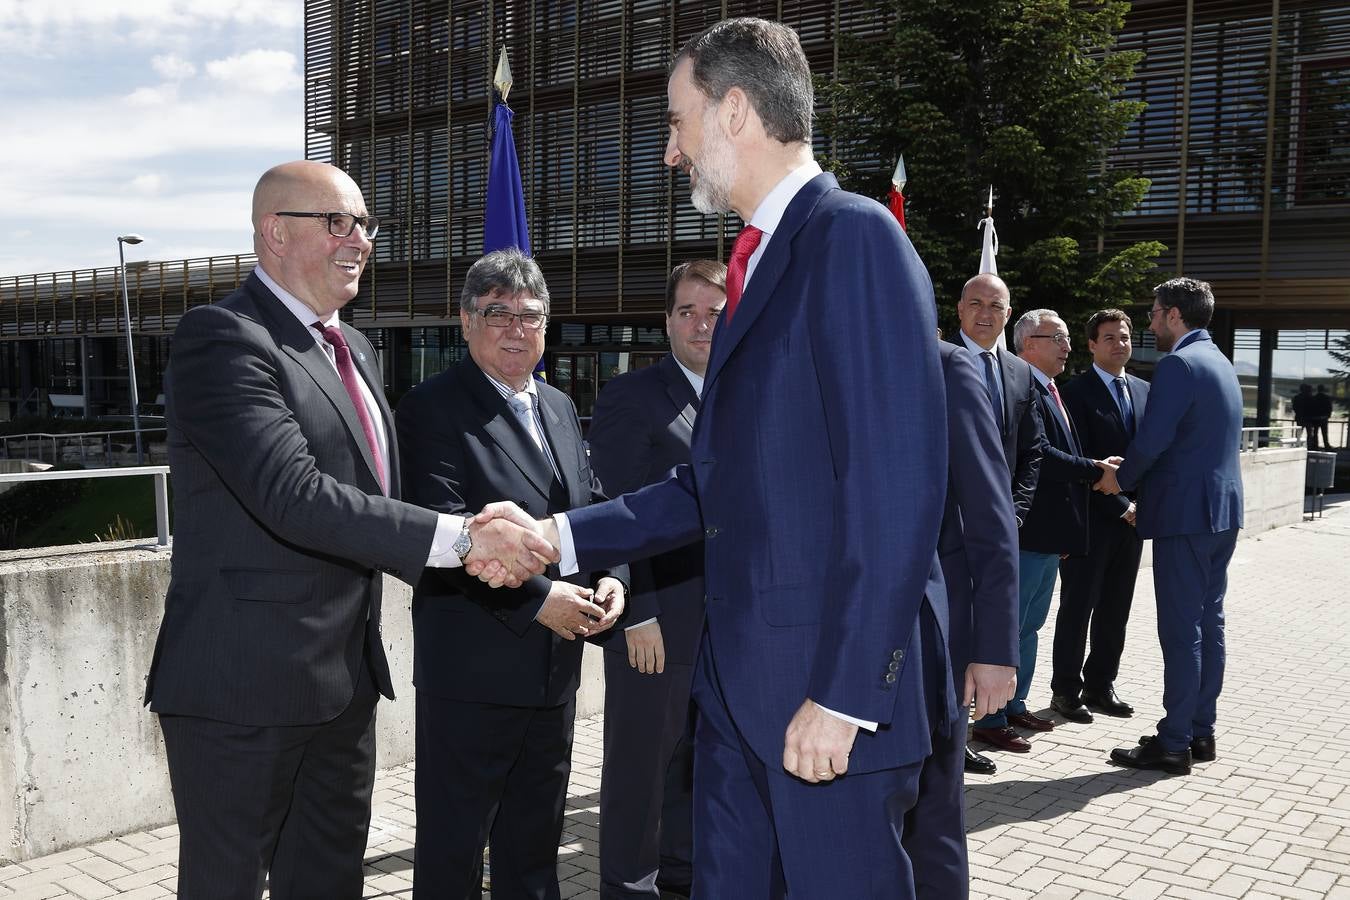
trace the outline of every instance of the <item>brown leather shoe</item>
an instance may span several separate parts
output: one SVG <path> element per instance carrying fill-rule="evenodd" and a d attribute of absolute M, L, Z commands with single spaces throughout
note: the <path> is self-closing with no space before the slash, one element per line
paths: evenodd
<path fill-rule="evenodd" d="M 1054 729 L 1054 723 L 1050 720 L 1041 718 L 1029 712 L 1017 714 L 1007 714 L 1008 724 L 1038 732 L 1050 731 Z"/>
<path fill-rule="evenodd" d="M 1010 727 L 1004 726 L 999 728 L 972 728 L 971 737 L 1000 749 L 1020 753 L 1030 752 L 1031 744 Z"/>

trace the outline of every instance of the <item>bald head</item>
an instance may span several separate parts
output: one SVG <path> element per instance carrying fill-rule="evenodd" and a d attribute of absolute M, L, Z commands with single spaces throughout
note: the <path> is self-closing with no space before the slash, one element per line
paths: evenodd
<path fill-rule="evenodd" d="M 330 235 L 328 222 L 321 216 L 278 215 L 282 213 L 345 213 L 361 218 L 368 214 L 359 186 L 343 171 L 330 165 L 302 159 L 275 166 L 263 174 L 254 189 L 252 211 L 255 251 L 262 269 L 284 289 L 311 308 L 321 320 L 326 318 L 356 295 L 361 274 L 372 246 L 362 227 L 356 227 L 345 237 Z"/>
<path fill-rule="evenodd" d="M 957 310 L 962 332 L 983 349 L 993 350 L 1009 319 L 1011 311 L 1008 287 L 997 275 L 984 273 L 971 278 L 964 286 Z"/>

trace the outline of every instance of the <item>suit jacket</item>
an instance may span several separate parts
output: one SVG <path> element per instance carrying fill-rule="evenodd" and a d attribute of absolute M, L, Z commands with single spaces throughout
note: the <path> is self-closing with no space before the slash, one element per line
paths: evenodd
<path fill-rule="evenodd" d="M 945 642 L 948 609 L 936 552 L 946 486 L 946 413 L 931 283 L 912 246 L 886 209 L 870 199 L 841 191 L 833 177 L 822 173 L 802 187 L 789 203 L 731 319 L 718 322 L 691 451 L 692 463 L 659 485 L 568 515 L 582 565 L 652 555 L 704 536 L 708 649 L 725 702 L 740 732 L 761 760 L 779 766 L 788 722 L 805 699 L 882 726 L 857 735 L 849 771 L 873 771 L 918 761 L 931 753 L 931 732 L 954 724 L 956 714 Z M 924 653 L 943 681 L 936 685 L 924 672 Z"/>
<path fill-rule="evenodd" d="M 1113 391 L 1106 386 L 1094 369 L 1090 368 L 1061 387 L 1061 395 L 1078 429 L 1078 436 L 1083 454 L 1092 459 L 1105 459 L 1112 456 L 1124 456 L 1130 440 Z M 1096 522 L 1118 521 L 1126 512 L 1133 497 L 1128 493 L 1109 495 L 1094 491 L 1089 494 L 1089 508 L 1091 516 Z M 1147 404 L 1150 383 L 1125 372 L 1126 387 L 1130 397 L 1135 430 L 1140 426 Z"/>
<path fill-rule="evenodd" d="M 940 348 L 946 391 L 948 421 L 949 479 L 939 544 L 939 554 L 947 590 L 951 621 L 950 643 L 956 680 L 962 684 L 964 669 L 971 662 L 1015 667 L 1019 661 L 1018 579 L 1017 528 L 1011 500 L 1006 489 L 1009 476 L 1001 440 L 982 377 L 970 352 L 945 341 Z"/>
<path fill-rule="evenodd" d="M 414 388 L 400 402 L 397 415 L 407 499 L 441 513 L 469 514 L 497 500 L 512 500 L 529 513 L 540 517 L 604 499 L 589 464 L 571 398 L 546 384 L 537 384 L 544 430 L 563 478 L 561 484 L 522 424 L 471 357 Z M 413 596 L 414 682 L 419 691 L 446 698 L 520 706 L 555 706 L 567 701 L 578 687 L 583 640 L 565 640 L 534 620 L 559 574 L 552 568 L 515 589 L 493 589 L 458 569 L 428 569 L 417 583 Z M 588 586 L 609 574 L 627 583 L 626 567 L 581 573 L 564 580 Z"/>
<path fill-rule="evenodd" d="M 599 394 L 587 437 L 592 467 L 610 495 L 626 493 L 663 480 L 675 466 L 688 463 L 693 430 L 700 400 L 673 356 L 668 354 L 653 366 L 623 374 L 611 380 Z M 691 665 L 696 661 L 704 620 L 703 545 L 699 542 L 630 565 L 633 591 L 622 621 L 594 641 L 615 652 L 628 653 L 623 627 L 657 617 L 668 662 Z"/>
<path fill-rule="evenodd" d="M 1137 491 L 1137 529 L 1143 538 L 1220 532 L 1243 527 L 1243 494 L 1239 461 L 1243 409 L 1241 391 L 1233 366 L 1203 330 L 1157 362 L 1150 390 L 1150 402 L 1117 475 L 1121 489 Z"/>
<path fill-rule="evenodd" d="M 1088 498 L 1093 483 L 1100 479 L 1102 473 L 1093 460 L 1084 456 L 1070 413 L 1070 427 L 1065 426 L 1064 420 L 1048 390 L 1034 379 L 1045 437 L 1037 488 L 1031 509 L 1019 532 L 1019 547 L 1028 552 L 1085 555 L 1088 548 Z"/>
<path fill-rule="evenodd" d="M 158 713 L 190 715 L 253 726 L 305 725 L 331 720 L 349 704 L 366 656 L 379 691 L 394 696 L 380 633 L 382 571 L 413 582 L 427 561 L 437 521 L 434 513 L 382 496 L 369 446 L 338 374 L 312 335 L 253 274 L 221 303 L 189 309 L 174 332 L 165 384 L 169 454 L 174 482 L 175 529 L 171 579 L 145 698 Z M 372 389 L 389 435 L 391 492 L 398 489 L 397 445 L 370 343 L 355 328 L 342 326 L 356 365 Z"/>
<path fill-rule="evenodd" d="M 1012 501 L 1019 528 L 1027 519 L 1037 487 L 1044 441 L 1044 429 L 1038 395 L 1029 364 L 1012 353 L 999 349 L 995 353 L 1003 384 L 1002 445 L 1011 477 Z M 967 350 L 959 334 L 949 343 Z M 981 388 L 984 384 L 980 359 L 971 357 L 981 375 Z"/>

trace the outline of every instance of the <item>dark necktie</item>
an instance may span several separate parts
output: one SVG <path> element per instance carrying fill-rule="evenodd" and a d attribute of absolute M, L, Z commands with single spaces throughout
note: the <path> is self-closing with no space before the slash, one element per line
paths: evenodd
<path fill-rule="evenodd" d="M 1127 435 L 1132 439 L 1135 432 L 1135 423 L 1125 381 L 1123 377 L 1118 376 L 1113 379 L 1118 407 L 1119 407 Z"/>
<path fill-rule="evenodd" d="M 747 224 L 738 235 L 733 244 L 728 264 L 726 291 L 725 318 L 730 322 L 743 291 L 749 258 L 758 246 L 764 232 L 753 226 Z"/>
<path fill-rule="evenodd" d="M 384 461 L 381 454 L 375 428 L 360 389 L 359 375 L 355 368 L 349 347 L 340 328 L 336 326 L 325 327 L 316 322 L 313 327 L 320 330 L 325 341 L 333 348 L 337 371 L 356 412 L 372 454 L 378 479 L 384 493 L 388 495 L 388 483 Z"/>
<path fill-rule="evenodd" d="M 1003 394 L 994 368 L 995 364 L 993 352 L 985 351 L 981 355 L 984 366 L 984 378 L 986 389 L 995 414 L 995 420 L 1001 433 L 1005 431 Z"/>

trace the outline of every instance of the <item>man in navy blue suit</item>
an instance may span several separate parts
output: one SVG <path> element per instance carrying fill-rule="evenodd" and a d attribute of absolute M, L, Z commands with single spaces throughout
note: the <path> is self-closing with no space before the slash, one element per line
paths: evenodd
<path fill-rule="evenodd" d="M 811 148 L 812 79 L 799 39 L 790 28 L 760 19 L 731 19 L 708 28 L 680 51 L 670 77 L 666 162 L 689 173 L 695 206 L 706 213 L 733 211 L 748 223 L 729 255 L 726 309 L 715 333 L 690 460 L 665 481 L 599 506 L 548 520 L 543 530 L 583 567 L 646 556 L 704 538 L 707 621 L 695 674 L 694 895 L 706 898 L 909 898 L 943 861 L 907 854 L 905 818 L 917 801 L 924 761 L 950 748 L 957 712 L 946 646 L 947 601 L 936 550 L 947 485 L 946 410 L 931 283 L 915 251 L 889 212 L 873 200 L 844 192 L 814 161 Z M 960 812 L 949 803 L 924 818 L 923 829 L 960 829 Z"/>
<path fill-rule="evenodd" d="M 633 594 L 622 630 L 607 632 L 599 642 L 605 646 L 605 730 L 600 802 L 600 900 L 657 896 L 662 893 L 688 896 L 692 878 L 692 817 L 693 717 L 690 699 L 693 670 L 703 629 L 703 547 L 697 543 L 631 565 Z M 666 284 L 666 329 L 672 350 L 655 365 L 615 377 L 599 394 L 588 438 L 593 469 L 612 496 L 663 480 L 673 467 L 690 462 L 690 447 L 715 327 L 725 303 L 726 266 L 714 260 L 699 259 L 677 265 Z"/>
<path fill-rule="evenodd" d="M 1239 460 L 1243 403 L 1234 367 L 1215 345 L 1207 331 L 1215 303 L 1209 284 L 1181 276 L 1157 286 L 1149 321 L 1159 349 L 1169 353 L 1156 364 L 1149 405 L 1118 471 L 1105 473 L 1098 489 L 1137 491 L 1137 527 L 1141 537 L 1153 539 L 1153 567 L 1159 636 L 1164 660 L 1164 709 L 1156 735 L 1145 736 L 1137 746 L 1112 750 L 1111 759 L 1127 766 L 1189 775 L 1193 761 L 1214 760 L 1216 710 L 1225 664 L 1223 603 L 1227 585 L 1227 570 L 1243 520 L 1243 496 Z"/>
<path fill-rule="evenodd" d="M 1090 538 L 1087 556 L 1068 558 L 1061 563 L 1062 587 L 1054 637 L 1052 707 L 1072 722 L 1091 723 L 1093 710 L 1110 716 L 1130 717 L 1134 709 L 1116 694 L 1114 684 L 1118 672 L 1143 544 L 1135 527 L 1136 508 L 1132 495 L 1095 492 L 1089 497 Z M 1119 309 L 1105 309 L 1093 314 L 1086 323 L 1086 335 L 1093 362 L 1091 368 L 1064 386 L 1063 399 L 1079 430 L 1078 435 L 1085 454 L 1097 460 L 1123 455 L 1146 409 L 1149 384 L 1123 370 L 1132 353 L 1130 318 Z M 1091 654 L 1084 658 L 1091 630 Z"/>

